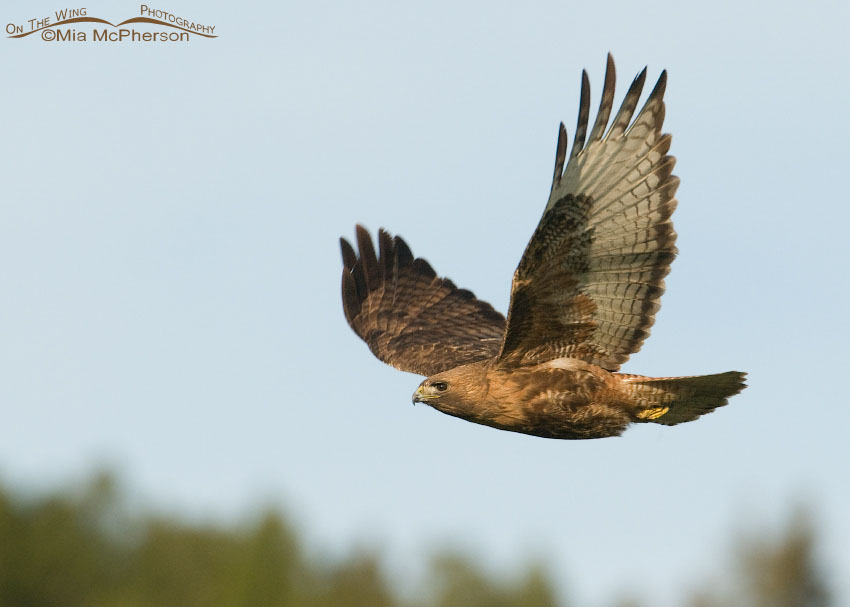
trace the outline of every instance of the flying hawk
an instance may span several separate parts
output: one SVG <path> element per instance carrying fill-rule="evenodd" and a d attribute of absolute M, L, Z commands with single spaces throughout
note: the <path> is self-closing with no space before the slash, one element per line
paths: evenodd
<path fill-rule="evenodd" d="M 602 97 L 596 119 L 588 134 L 589 79 L 583 71 L 577 131 L 568 157 L 565 125 L 559 127 L 553 183 L 545 210 L 514 274 L 507 318 L 447 278 L 439 278 L 426 260 L 415 257 L 403 239 L 379 229 L 377 255 L 370 234 L 358 224 L 355 231 L 359 254 L 342 238 L 342 301 L 347 322 L 379 359 L 401 370 L 427 376 L 413 395 L 413 402 L 423 402 L 444 413 L 492 427 L 549 438 L 586 439 L 620 435 L 630 423 L 676 424 L 693 420 L 721 406 L 744 388 L 745 373 L 735 371 L 705 376 L 654 378 L 617 372 L 648 336 L 676 249 L 672 222 L 678 178 L 671 174 L 676 160 L 668 154 L 672 136 L 663 133 L 665 70 L 635 120 L 631 121 L 645 81 L 646 68 L 635 78 L 610 126 L 615 80 L 614 62 L 609 54 Z"/>

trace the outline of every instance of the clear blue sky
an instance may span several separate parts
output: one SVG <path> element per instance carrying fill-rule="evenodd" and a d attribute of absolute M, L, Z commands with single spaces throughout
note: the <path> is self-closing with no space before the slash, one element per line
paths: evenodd
<path fill-rule="evenodd" d="M 124 474 L 136 494 L 158 508 L 226 520 L 263 501 L 282 502 L 320 548 L 332 552 L 363 542 L 383 545 L 400 572 L 446 540 L 504 566 L 534 555 L 544 558 L 572 597 L 590 605 L 607 603 L 633 587 L 656 605 L 675 605 L 681 590 L 704 581 L 728 552 L 731 530 L 776 529 L 797 504 L 811 505 L 824 536 L 825 555 L 846 601 L 850 600 L 850 498 L 846 364 L 850 211 L 846 193 L 850 51 L 847 2 L 751 4 L 618 3 L 374 3 L 358 7 L 332 3 L 186 2 L 157 7 L 214 26 L 220 38 L 180 44 L 80 44 L 2 39 L 0 182 L 0 477 L 21 487 L 50 487 L 106 461 Z M 634 74 L 648 64 L 650 82 L 668 68 L 667 121 L 681 182 L 675 219 L 680 249 L 652 336 L 623 370 L 650 375 L 684 375 L 745 369 L 751 386 L 728 407 L 684 427 L 636 427 L 618 439 L 562 443 L 496 431 L 409 405 L 418 378 L 379 364 L 345 324 L 339 300 L 339 235 L 352 235 L 354 222 L 399 233 L 442 274 L 506 311 L 512 272 L 546 202 L 559 120 L 573 133 L 582 67 L 588 69 L 596 107 L 608 50 L 618 63 L 618 101 Z M 42 0 L 4 3 L 0 22 L 21 22 L 65 7 Z M 138 15 L 139 3 L 87 2 L 88 14 L 116 22 Z"/>

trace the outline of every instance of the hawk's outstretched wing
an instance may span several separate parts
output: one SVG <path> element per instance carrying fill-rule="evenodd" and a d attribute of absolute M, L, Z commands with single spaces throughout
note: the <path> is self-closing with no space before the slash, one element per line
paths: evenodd
<path fill-rule="evenodd" d="M 414 257 L 405 242 L 398 236 L 393 238 L 383 230 L 378 231 L 379 254 L 377 256 L 368 231 L 359 225 L 356 229 L 359 257 L 346 239 L 340 238 L 343 259 L 342 290 L 343 305 L 348 324 L 368 345 L 375 356 L 398 369 L 428 376 L 465 364 L 495 356 L 499 351 L 504 335 L 505 318 L 488 303 L 478 300 L 469 290 L 459 289 L 448 279 L 438 277 L 426 260 Z"/>
<path fill-rule="evenodd" d="M 587 141 L 589 106 L 589 82 L 584 71 L 577 131 L 565 170 L 567 139 L 564 125 L 560 126 L 552 188 L 548 205 L 514 275 L 505 341 L 499 355 L 503 365 L 534 363 L 568 355 L 614 371 L 638 349 L 648 335 L 664 289 L 663 280 L 676 253 L 675 234 L 670 217 L 676 205 L 675 194 L 679 179 L 671 175 L 675 159 L 667 154 L 672 137 L 660 134 L 664 115 L 665 71 L 637 117 L 631 122 L 645 79 L 645 69 L 637 76 L 606 133 L 614 95 L 615 69 L 609 54 L 604 88 L 598 114 Z"/>

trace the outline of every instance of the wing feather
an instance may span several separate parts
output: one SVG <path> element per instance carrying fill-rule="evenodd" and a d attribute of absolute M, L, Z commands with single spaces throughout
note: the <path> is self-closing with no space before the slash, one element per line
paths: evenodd
<path fill-rule="evenodd" d="M 582 75 L 581 95 L 580 99 L 576 133 L 573 144 L 570 156 L 571 160 L 579 154 L 585 143 L 587 132 L 589 116 L 590 92 L 589 78 L 586 70 L 583 70 Z"/>
<path fill-rule="evenodd" d="M 377 358 L 399 369 L 425 375 L 432 375 L 453 367 L 496 356 L 504 334 L 505 318 L 487 303 L 479 300 L 468 290 L 457 288 L 451 280 L 439 277 L 427 261 L 414 257 L 406 243 L 399 237 L 392 237 L 383 230 L 379 230 L 377 255 L 368 231 L 358 225 L 355 230 L 359 256 L 345 238 L 340 239 L 343 263 L 342 282 L 342 298 L 345 317 L 351 327 L 367 344 Z"/>
<path fill-rule="evenodd" d="M 528 364 L 565 356 L 577 357 L 615 372 L 643 343 L 658 311 L 666 275 L 675 256 L 675 232 L 670 218 L 676 206 L 675 193 L 679 180 L 671 174 L 676 160 L 668 154 L 672 137 L 660 134 L 664 116 L 663 95 L 667 85 L 664 71 L 641 110 L 634 116 L 646 77 L 646 68 L 635 77 L 609 127 L 613 107 L 615 75 L 614 62 L 609 54 L 600 108 L 588 139 L 584 142 L 588 123 L 589 89 L 586 73 L 582 74 L 582 87 L 576 135 L 566 167 L 561 170 L 566 142 L 559 137 L 555 176 L 547 207 L 514 275 L 507 328 L 499 359 L 504 364 Z"/>
<path fill-rule="evenodd" d="M 600 141 L 602 137 L 612 110 L 615 90 L 616 72 L 612 56 L 608 53 L 605 80 L 604 85 L 596 120 L 590 136 L 590 142 L 593 143 Z"/>
<path fill-rule="evenodd" d="M 553 190 L 559 183 L 563 171 L 566 154 L 567 139 L 567 135 L 564 124 L 560 123 L 557 143 L 556 146 L 556 159 L 552 187 Z"/>

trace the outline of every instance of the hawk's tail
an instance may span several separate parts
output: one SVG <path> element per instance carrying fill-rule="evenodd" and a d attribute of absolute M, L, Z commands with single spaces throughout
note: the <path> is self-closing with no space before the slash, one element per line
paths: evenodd
<path fill-rule="evenodd" d="M 638 407 L 633 422 L 649 422 L 667 425 L 673 425 L 694 420 L 701 416 L 727 404 L 728 398 L 742 391 L 746 386 L 744 382 L 746 373 L 732 371 L 724 373 L 700 376 L 668 378 L 649 378 L 638 376 L 627 376 L 623 377 Z"/>

